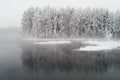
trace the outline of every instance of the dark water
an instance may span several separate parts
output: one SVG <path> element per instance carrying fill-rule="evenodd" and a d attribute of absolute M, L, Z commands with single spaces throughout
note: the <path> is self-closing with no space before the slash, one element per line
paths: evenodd
<path fill-rule="evenodd" d="M 70 44 L 62 44 L 46 45 L 37 45 L 32 43 L 34 42 L 22 41 L 24 42 L 1 40 L 0 43 L 0 80 L 120 80 L 120 51 L 119 49 L 103 51 L 95 51 L 91 52 L 79 51 L 75 51 L 72 49 L 77 49 L 81 47 L 86 45 L 82 44 L 81 45 L 81 41 L 72 41 L 72 43 Z"/>

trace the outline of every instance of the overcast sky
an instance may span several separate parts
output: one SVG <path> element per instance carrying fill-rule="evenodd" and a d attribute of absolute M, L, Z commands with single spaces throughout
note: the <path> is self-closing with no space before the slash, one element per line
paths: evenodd
<path fill-rule="evenodd" d="M 24 11 L 25 10 L 29 8 L 31 6 L 35 7 L 38 6 L 42 8 L 49 5 L 55 7 L 64 7 L 71 6 L 77 8 L 75 7 L 80 7 L 84 8 L 88 7 L 93 8 L 108 8 L 109 10 L 116 11 L 118 9 L 120 9 L 120 0 L 0 0 L 0 28 L 3 27 L 1 28 L 6 27 L 13 27 L 17 26 L 17 27 L 21 26 L 20 23 L 21 18 Z"/>

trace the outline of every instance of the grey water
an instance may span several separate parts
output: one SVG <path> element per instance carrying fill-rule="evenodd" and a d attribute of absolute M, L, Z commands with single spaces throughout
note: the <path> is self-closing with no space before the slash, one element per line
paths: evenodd
<path fill-rule="evenodd" d="M 1 31 L 0 37 L 1 35 L 0 42 L 0 80 L 120 80 L 120 49 L 109 50 L 95 51 L 75 51 L 72 49 L 77 49 L 83 46 L 85 46 L 88 44 L 82 44 L 82 41 L 71 41 L 71 43 L 69 44 L 45 44 L 43 45 L 33 44 L 33 41 L 25 41 L 20 39 L 20 35 L 19 37 L 16 33 L 13 33 L 9 34 L 9 31 L 6 31 L 6 33 L 2 33 Z"/>

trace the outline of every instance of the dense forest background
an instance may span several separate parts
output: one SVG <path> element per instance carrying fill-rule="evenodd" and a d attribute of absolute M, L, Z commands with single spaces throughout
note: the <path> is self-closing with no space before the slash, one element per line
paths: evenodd
<path fill-rule="evenodd" d="M 24 34 L 28 34 L 34 37 L 39 38 L 107 38 L 105 39 L 112 38 L 119 38 L 120 36 L 120 12 L 119 10 L 115 12 L 110 11 L 107 9 L 99 8 L 95 9 L 85 8 L 86 9 L 77 8 L 77 9 L 69 7 L 65 8 L 61 8 L 57 9 L 49 6 L 46 7 L 41 9 L 42 8 L 37 7 L 35 8 L 31 7 L 27 10 L 24 13 L 22 19 L 22 29 Z"/>

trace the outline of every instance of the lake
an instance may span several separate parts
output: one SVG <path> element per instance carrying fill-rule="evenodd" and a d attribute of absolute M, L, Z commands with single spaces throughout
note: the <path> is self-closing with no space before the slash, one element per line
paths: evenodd
<path fill-rule="evenodd" d="M 59 44 L 55 43 L 49 44 L 35 44 L 34 41 L 16 40 L 7 40 L 9 39 L 3 40 L 1 38 L 0 43 L 0 80 L 120 80 L 120 75 L 119 77 L 120 71 L 120 50 L 119 48 L 110 50 L 90 51 L 77 51 L 74 49 L 80 49 L 78 48 L 83 47 L 90 44 L 86 44 L 82 43 L 82 40 L 78 40 L 76 41 L 72 40 L 71 43 L 63 43 L 59 42 Z M 38 41 L 36 42 L 46 43 L 46 41 Z"/>

